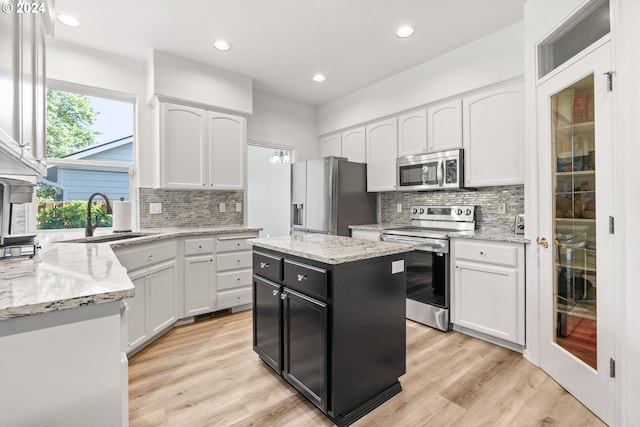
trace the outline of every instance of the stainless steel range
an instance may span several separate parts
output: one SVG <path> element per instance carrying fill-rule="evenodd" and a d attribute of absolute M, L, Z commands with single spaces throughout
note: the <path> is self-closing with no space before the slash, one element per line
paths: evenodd
<path fill-rule="evenodd" d="M 450 328 L 449 316 L 450 298 L 450 273 L 449 234 L 454 233 L 474 232 L 475 226 L 475 206 L 411 206 L 410 226 L 384 229 L 381 236 L 384 241 L 408 243 L 413 245 L 416 250 L 407 254 L 406 264 L 407 280 L 407 294 L 406 317 L 410 319 L 447 332 Z"/>

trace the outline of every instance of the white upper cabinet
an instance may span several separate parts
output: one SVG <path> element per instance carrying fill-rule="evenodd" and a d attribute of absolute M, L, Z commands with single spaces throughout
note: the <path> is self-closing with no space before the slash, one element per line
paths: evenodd
<path fill-rule="evenodd" d="M 428 151 L 433 152 L 453 149 L 462 148 L 462 103 L 460 99 L 431 106 L 427 110 L 427 131 Z"/>
<path fill-rule="evenodd" d="M 331 135 L 327 136 L 321 139 L 321 157 L 326 157 L 331 156 L 342 157 L 342 146 L 341 133 Z"/>
<path fill-rule="evenodd" d="M 0 80 L 0 91 L 3 95 L 0 99 L 0 150 L 4 155 L 0 156 L 0 170 L 7 174 L 46 175 L 46 146 L 45 123 L 46 108 L 45 99 L 45 23 L 49 18 L 49 12 L 33 14 L 5 13 L 0 15 Z"/>
<path fill-rule="evenodd" d="M 366 125 L 366 146 L 367 170 L 367 191 L 371 192 L 384 191 L 394 191 L 396 187 L 396 177 L 395 173 L 397 153 L 397 118 L 392 118 Z"/>
<path fill-rule="evenodd" d="M 463 143 L 465 158 L 465 186 L 473 187 L 522 184 L 524 180 L 523 171 L 523 141 L 524 135 L 523 122 L 523 83 L 519 82 L 479 93 L 463 99 Z"/>
<path fill-rule="evenodd" d="M 207 123 L 205 110 L 168 103 L 162 103 L 161 108 L 161 131 L 160 135 L 162 159 L 162 187 L 167 188 L 181 188 L 202 189 L 208 186 L 207 168 L 208 140 L 206 129 Z"/>
<path fill-rule="evenodd" d="M 213 112 L 208 112 L 209 150 L 209 185 L 211 189 L 234 190 L 244 189 L 244 172 L 246 140 L 245 135 L 245 118 L 231 115 Z"/>
<path fill-rule="evenodd" d="M 398 117 L 398 157 L 419 154 L 423 154 L 427 152 L 427 112 L 425 108 L 403 114 Z"/>
<path fill-rule="evenodd" d="M 352 129 L 351 129 L 342 133 L 342 156 L 353 162 L 366 163 L 366 146 L 365 127 L 364 126 Z"/>
<path fill-rule="evenodd" d="M 242 189 L 244 185 L 244 172 L 246 139 L 245 135 L 246 123 L 245 118 L 171 103 L 161 103 L 160 131 L 161 159 L 161 187 L 166 188 L 195 189 Z"/>

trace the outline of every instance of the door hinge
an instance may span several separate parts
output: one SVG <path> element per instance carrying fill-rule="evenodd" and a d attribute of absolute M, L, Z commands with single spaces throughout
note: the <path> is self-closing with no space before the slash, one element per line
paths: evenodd
<path fill-rule="evenodd" d="M 613 90 L 612 85 L 612 78 L 613 72 L 610 71 L 603 74 L 607 76 L 607 91 L 611 92 Z"/>
<path fill-rule="evenodd" d="M 615 231 L 614 218 L 613 216 L 609 216 L 609 234 L 614 234 Z"/>
<path fill-rule="evenodd" d="M 615 360 L 611 358 L 610 359 L 610 376 L 611 378 L 615 378 L 616 371 L 615 366 Z"/>

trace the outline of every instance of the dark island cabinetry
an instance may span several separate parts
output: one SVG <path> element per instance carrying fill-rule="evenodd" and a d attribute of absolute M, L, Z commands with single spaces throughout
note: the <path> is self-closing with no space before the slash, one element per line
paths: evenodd
<path fill-rule="evenodd" d="M 349 425 L 400 391 L 401 387 L 398 378 L 405 373 L 406 343 L 404 253 L 390 255 L 336 264 L 329 264 L 271 250 L 255 247 L 253 255 L 253 347 L 259 357 L 321 410 L 339 426 Z"/>

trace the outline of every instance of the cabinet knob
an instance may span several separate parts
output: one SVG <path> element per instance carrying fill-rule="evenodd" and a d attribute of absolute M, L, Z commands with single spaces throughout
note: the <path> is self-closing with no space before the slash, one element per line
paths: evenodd
<path fill-rule="evenodd" d="M 202 249 L 202 245 L 198 245 L 198 248 L 201 249 Z"/>
<path fill-rule="evenodd" d="M 280 296 L 280 297 L 283 301 L 287 296 L 287 295 L 284 291 Z"/>
<path fill-rule="evenodd" d="M 278 295 L 279 291 L 277 290 L 273 290 L 272 293 L 274 296 Z"/>
<path fill-rule="evenodd" d="M 480 251 L 480 255 L 485 255 L 484 251 Z"/>
<path fill-rule="evenodd" d="M 269 263 L 265 262 L 261 262 L 260 264 L 260 268 L 267 268 L 269 267 Z"/>
<path fill-rule="evenodd" d="M 297 276 L 297 280 L 300 282 L 307 279 L 307 275 L 305 274 L 298 274 Z"/>
<path fill-rule="evenodd" d="M 240 243 L 237 243 L 238 248 L 240 245 Z"/>

